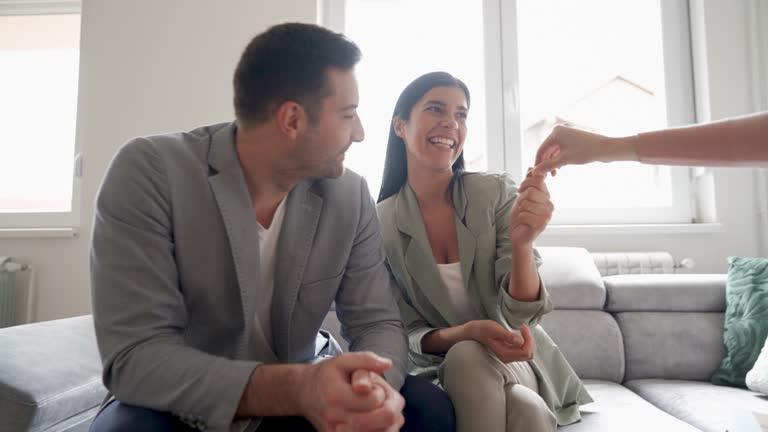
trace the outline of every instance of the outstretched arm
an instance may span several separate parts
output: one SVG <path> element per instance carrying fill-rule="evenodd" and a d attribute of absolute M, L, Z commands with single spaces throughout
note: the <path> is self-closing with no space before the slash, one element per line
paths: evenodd
<path fill-rule="evenodd" d="M 706 166 L 768 166 L 768 112 L 764 112 L 710 123 L 661 130 L 623 137 L 609 137 L 565 126 L 557 126 L 537 150 L 535 173 L 542 174 L 549 172 L 555 173 L 557 169 L 567 165 L 595 162 L 634 161 L 651 164 Z"/>

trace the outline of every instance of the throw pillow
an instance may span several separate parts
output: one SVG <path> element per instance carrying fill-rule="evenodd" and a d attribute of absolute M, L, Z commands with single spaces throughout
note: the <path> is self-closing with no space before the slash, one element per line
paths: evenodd
<path fill-rule="evenodd" d="M 753 366 L 768 335 L 768 259 L 757 258 L 728 257 L 729 266 L 726 290 L 726 306 L 724 332 L 724 338 L 726 353 L 719 368 L 712 377 L 713 384 L 746 387 L 745 376 Z"/>
<path fill-rule="evenodd" d="M 767 338 L 760 354 L 752 369 L 746 374 L 746 384 L 749 389 L 768 395 L 768 338 Z"/>

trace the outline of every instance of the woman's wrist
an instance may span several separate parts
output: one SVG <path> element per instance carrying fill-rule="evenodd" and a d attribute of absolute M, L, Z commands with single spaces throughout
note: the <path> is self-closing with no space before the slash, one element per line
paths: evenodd
<path fill-rule="evenodd" d="M 462 329 L 463 339 L 466 340 L 472 340 L 479 341 L 478 336 L 476 330 L 477 326 L 476 325 L 477 321 L 469 321 L 461 325 Z"/>

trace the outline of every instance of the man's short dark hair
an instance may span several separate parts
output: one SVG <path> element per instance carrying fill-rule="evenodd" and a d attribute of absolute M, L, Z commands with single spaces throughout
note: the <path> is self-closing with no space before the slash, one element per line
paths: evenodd
<path fill-rule="evenodd" d="M 236 116 L 239 122 L 255 124 L 262 123 L 270 118 L 279 105 L 287 101 L 299 102 L 307 111 L 311 122 L 318 118 L 323 98 L 331 94 L 327 84 L 327 71 L 330 66 L 343 70 L 351 70 L 361 58 L 360 48 L 343 35 L 315 25 L 299 23 L 287 23 L 274 26 L 254 38 L 244 50 L 234 74 L 234 104 Z"/>

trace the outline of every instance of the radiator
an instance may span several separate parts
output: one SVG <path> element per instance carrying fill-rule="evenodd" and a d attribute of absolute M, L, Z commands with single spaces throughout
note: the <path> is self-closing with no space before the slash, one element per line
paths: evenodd
<path fill-rule="evenodd" d="M 626 274 L 675 273 L 677 268 L 693 268 L 693 261 L 689 259 L 682 260 L 680 264 L 676 264 L 670 253 L 666 252 L 606 252 L 604 253 L 591 253 L 594 261 L 602 276 L 606 276 Z"/>
<path fill-rule="evenodd" d="M 20 299 L 26 297 L 27 301 L 27 313 L 26 322 L 30 321 L 31 317 L 32 291 L 27 289 L 23 296 L 17 282 L 19 272 L 32 270 L 28 265 L 14 262 L 10 257 L 0 257 L 0 328 L 13 326 L 21 323 L 17 315 L 17 311 Z"/>

